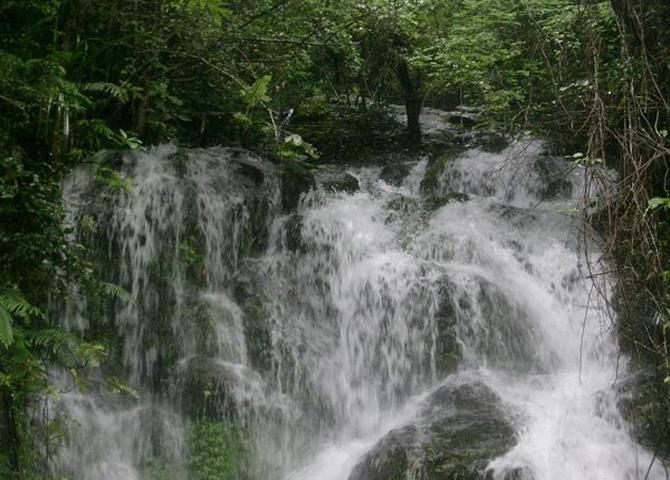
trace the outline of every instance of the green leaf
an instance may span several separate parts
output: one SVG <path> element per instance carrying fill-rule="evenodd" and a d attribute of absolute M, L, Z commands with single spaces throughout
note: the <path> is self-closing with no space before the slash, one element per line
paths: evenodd
<path fill-rule="evenodd" d="M 656 210 L 662 208 L 670 208 L 670 198 L 664 197 L 655 197 L 648 201 L 648 210 Z"/>
<path fill-rule="evenodd" d="M 256 106 L 260 103 L 265 103 L 270 101 L 268 94 L 269 85 L 272 79 L 272 75 L 264 75 L 256 80 L 253 84 L 243 89 L 242 96 L 245 102 L 250 109 Z"/>
<path fill-rule="evenodd" d="M 8 348 L 13 342 L 13 338 L 12 317 L 9 312 L 0 306 L 0 344 L 6 348 Z"/>
<path fill-rule="evenodd" d="M 233 118 L 237 124 L 243 127 L 251 126 L 252 122 L 252 121 L 248 116 L 241 112 L 236 112 L 233 114 Z"/>
<path fill-rule="evenodd" d="M 129 98 L 129 93 L 127 89 L 123 87 L 107 82 L 94 82 L 90 83 L 82 84 L 82 90 L 99 93 L 105 93 L 122 103 L 128 102 Z"/>
<path fill-rule="evenodd" d="M 44 315 L 42 311 L 28 302 L 17 290 L 10 288 L 6 288 L 4 289 L 0 289 L 0 308 L 4 309 L 10 316 L 20 317 L 25 320 L 29 320 L 32 317 L 43 317 Z"/>
<path fill-rule="evenodd" d="M 130 303 L 134 302 L 132 295 L 126 290 L 122 287 L 117 285 L 105 282 L 100 283 L 104 294 L 110 297 L 117 298 L 125 302 Z"/>

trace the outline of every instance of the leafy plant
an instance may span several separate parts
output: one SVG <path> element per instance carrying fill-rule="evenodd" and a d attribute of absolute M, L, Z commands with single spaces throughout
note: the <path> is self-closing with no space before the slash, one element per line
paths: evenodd
<path fill-rule="evenodd" d="M 237 425 L 223 421 L 219 422 L 204 419 L 194 422 L 190 429 L 189 436 L 189 452 L 188 457 L 193 480 L 236 480 L 242 478 L 244 473 L 247 451 L 244 441 L 243 433 Z"/>

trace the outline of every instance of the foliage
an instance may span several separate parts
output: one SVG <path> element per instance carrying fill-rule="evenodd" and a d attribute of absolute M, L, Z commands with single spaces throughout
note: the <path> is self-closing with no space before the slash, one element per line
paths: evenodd
<path fill-rule="evenodd" d="M 243 478 L 243 471 L 247 449 L 244 443 L 243 433 L 237 425 L 233 423 L 204 420 L 199 420 L 192 425 L 189 436 L 189 463 L 193 480 L 232 480 Z"/>
<path fill-rule="evenodd" d="M 590 169 L 594 183 L 603 163 L 619 170 L 621 180 L 606 219 L 592 218 L 608 236 L 607 252 L 619 267 L 620 292 L 642 292 L 631 328 L 620 325 L 622 334 L 637 352 L 650 352 L 661 379 L 670 376 L 665 312 L 670 304 L 668 159 L 670 7 L 664 1 L 480 0 L 340 0 L 261 0 L 225 2 L 218 0 L 4 0 L 0 5 L 0 348 L 0 423 L 0 433 L 0 450 L 6 451 L 7 468 L 16 472 L 35 459 L 16 445 L 28 430 L 30 404 L 48 391 L 47 366 L 61 366 L 78 378 L 78 371 L 99 361 L 112 339 L 94 331 L 74 334 L 61 328 L 48 305 L 62 303 L 77 282 L 104 304 L 134 300 L 120 288 L 100 282 L 69 227 L 63 225 L 62 180 L 73 167 L 101 149 L 140 149 L 162 141 L 201 146 L 221 144 L 245 146 L 280 161 L 335 162 L 395 148 L 398 127 L 389 114 L 389 103 L 403 103 L 417 115 L 423 103 L 452 108 L 463 102 L 481 108 L 486 128 L 513 133 L 529 129 L 546 136 L 560 153 L 586 152 L 577 161 Z M 240 431 L 227 423 L 203 422 L 195 423 L 191 466 L 198 478 L 231 478 L 238 474 L 229 455 L 244 455 Z M 98 167 L 95 178 L 111 190 L 130 191 L 133 183 L 114 169 Z M 179 253 L 190 266 L 201 262 L 196 250 L 184 243 Z M 110 389 L 134 395 L 118 377 L 110 378 Z M 659 319 L 640 324 L 636 317 Z"/>

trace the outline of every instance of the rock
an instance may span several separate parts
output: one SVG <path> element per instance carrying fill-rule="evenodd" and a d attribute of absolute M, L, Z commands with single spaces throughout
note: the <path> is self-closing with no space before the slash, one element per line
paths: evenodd
<path fill-rule="evenodd" d="M 572 165 L 564 159 L 552 156 L 541 156 L 535 161 L 534 168 L 542 180 L 543 186 L 543 190 L 541 193 L 542 198 L 549 200 L 559 198 L 567 199 L 571 198 L 573 188 L 572 184 L 569 180 L 569 176 L 574 165 Z"/>
<path fill-rule="evenodd" d="M 431 394 L 417 421 L 412 424 L 390 432 L 366 456 L 354 469 L 348 480 L 434 480 L 438 479 L 483 480 L 489 478 L 485 470 L 490 460 L 507 452 L 515 444 L 515 435 L 512 427 L 500 407 L 500 402 L 496 394 L 483 384 L 459 384 L 455 376 L 450 381 Z"/>
<path fill-rule="evenodd" d="M 316 175 L 316 182 L 320 185 L 327 191 L 354 193 L 360 189 L 359 181 L 355 176 L 348 172 L 330 168 L 325 168 L 318 171 Z"/>
<path fill-rule="evenodd" d="M 533 480 L 534 478 L 531 472 L 527 468 L 519 467 L 511 470 L 503 474 L 503 480 Z"/>
<path fill-rule="evenodd" d="M 242 175 L 251 179 L 256 186 L 261 186 L 265 181 L 266 177 L 273 173 L 275 167 L 267 162 L 242 150 L 238 151 L 230 150 L 234 153 L 230 157 L 231 162 L 236 171 Z"/>
<path fill-rule="evenodd" d="M 172 388 L 181 402 L 183 412 L 191 417 L 221 418 L 222 415 L 234 414 L 242 406 L 248 407 L 265 396 L 266 386 L 260 374 L 248 366 L 224 361 L 219 359 L 196 355 L 179 361 L 176 368 Z"/>
<path fill-rule="evenodd" d="M 429 196 L 438 193 L 441 188 L 441 180 L 448 168 L 451 161 L 458 157 L 463 151 L 462 147 L 452 146 L 440 155 L 437 155 L 429 158 L 425 173 L 420 186 L 421 193 L 425 196 Z"/>
<path fill-rule="evenodd" d="M 457 314 L 454 304 L 453 285 L 446 275 L 441 283 L 440 292 L 440 301 L 437 309 L 435 313 L 435 319 L 437 328 L 436 349 L 436 366 L 439 374 L 444 375 L 454 373 L 461 359 L 461 350 L 457 336 Z"/>
<path fill-rule="evenodd" d="M 380 179 L 390 185 L 396 186 L 400 186 L 405 178 L 410 173 L 410 167 L 406 164 L 394 162 L 386 165 L 383 167 L 379 175 Z"/>
<path fill-rule="evenodd" d="M 390 199 L 386 204 L 386 208 L 401 213 L 408 213 L 417 209 L 418 207 L 418 201 L 414 198 L 402 195 L 398 195 Z"/>
<path fill-rule="evenodd" d="M 660 459 L 670 459 L 670 443 L 665 429 L 658 426 L 667 423 L 668 414 L 666 397 L 667 393 L 667 387 L 663 380 L 664 372 L 656 372 L 652 365 L 638 361 L 636 365 L 637 371 L 617 386 L 616 408 L 626 423 L 632 427 L 631 432 L 636 440 L 651 451 L 657 451 Z"/>
<path fill-rule="evenodd" d="M 461 128 L 465 128 L 470 129 L 474 127 L 479 123 L 480 119 L 478 114 L 471 112 L 466 112 L 456 111 L 454 112 L 449 112 L 447 115 L 447 119 L 451 124 L 459 126 Z"/>
<path fill-rule="evenodd" d="M 457 192 L 449 192 L 443 195 L 433 195 L 427 198 L 424 203 L 425 207 L 429 210 L 436 210 L 449 203 L 455 201 L 463 203 L 468 201 L 471 199 L 467 193 Z"/>
<path fill-rule="evenodd" d="M 500 133 L 489 131 L 482 131 L 480 132 L 476 132 L 473 139 L 473 143 L 479 146 L 483 150 L 490 153 L 501 153 L 509 144 L 506 138 Z"/>
<path fill-rule="evenodd" d="M 267 299 L 262 295 L 262 291 L 258 284 L 260 280 L 246 265 L 234 279 L 233 288 L 234 297 L 244 314 L 243 320 L 248 360 L 250 366 L 259 371 L 266 371 L 270 369 L 272 360 L 271 355 L 271 336 L 270 327 L 266 320 L 267 314 L 266 309 Z"/>
<path fill-rule="evenodd" d="M 281 183 L 281 198 L 283 210 L 287 212 L 296 209 L 302 195 L 312 189 L 317 185 L 313 174 L 303 162 L 292 160 L 284 160 L 280 177 Z"/>
<path fill-rule="evenodd" d="M 422 133 L 428 137 L 437 136 L 445 132 L 449 132 L 456 135 L 460 129 L 470 129 L 480 122 L 480 115 L 472 109 L 468 109 L 465 107 L 460 107 L 455 111 L 447 111 L 435 108 L 427 107 L 422 107 L 419 121 L 420 121 Z M 404 105 L 391 105 L 391 111 L 393 116 L 397 122 L 403 125 L 407 125 L 407 118 Z"/>
<path fill-rule="evenodd" d="M 307 247 L 302 236 L 302 230 L 303 226 L 302 221 L 302 217 L 296 214 L 292 214 L 286 221 L 285 226 L 285 231 L 284 244 L 289 251 L 294 252 L 307 253 Z"/>

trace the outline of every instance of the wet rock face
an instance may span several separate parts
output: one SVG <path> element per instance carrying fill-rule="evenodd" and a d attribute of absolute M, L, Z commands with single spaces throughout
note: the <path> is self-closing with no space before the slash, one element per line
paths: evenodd
<path fill-rule="evenodd" d="M 501 408 L 499 400 L 495 394 L 481 383 L 459 384 L 450 381 L 430 395 L 418 420 L 412 424 L 393 431 L 386 435 L 352 472 L 348 480 L 436 480 L 440 479 L 477 480 L 489 479 L 486 468 L 490 460 L 507 452 L 515 443 L 514 431 Z"/>
<path fill-rule="evenodd" d="M 331 192 L 339 192 L 354 193 L 358 191 L 360 187 L 358 179 L 352 174 L 342 170 L 333 168 L 326 168 L 318 171 L 316 175 L 316 182 L 323 187 L 324 190 Z"/>
<path fill-rule="evenodd" d="M 285 161 L 282 170 L 280 177 L 281 181 L 281 201 L 283 210 L 288 212 L 296 208 L 302 195 L 316 186 L 316 182 L 314 176 L 304 163 L 296 161 Z"/>
<path fill-rule="evenodd" d="M 396 186 L 400 186 L 405 178 L 407 177 L 410 171 L 410 166 L 404 163 L 394 162 L 383 167 L 380 173 L 380 179 L 390 185 Z"/>
<path fill-rule="evenodd" d="M 573 186 L 568 177 L 573 166 L 563 159 L 549 156 L 541 156 L 535 163 L 534 168 L 543 182 L 544 189 L 541 193 L 544 199 L 566 198 L 571 198 Z"/>
<path fill-rule="evenodd" d="M 267 178 L 275 174 L 275 166 L 257 157 L 251 155 L 247 152 L 242 150 L 239 151 L 231 149 L 226 150 L 231 153 L 230 160 L 233 167 L 241 176 L 246 178 L 251 182 L 252 186 L 261 187 Z"/>

